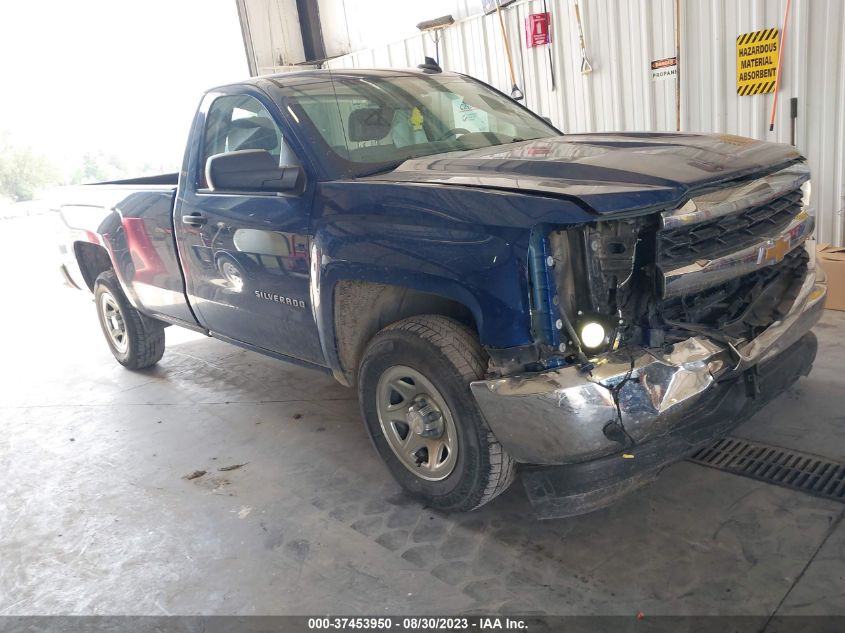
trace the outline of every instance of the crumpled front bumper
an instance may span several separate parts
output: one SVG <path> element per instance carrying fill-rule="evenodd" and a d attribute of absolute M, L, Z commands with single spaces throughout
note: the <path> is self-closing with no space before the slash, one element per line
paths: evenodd
<path fill-rule="evenodd" d="M 800 340 L 821 317 L 826 289 L 815 284 L 815 273 L 811 270 L 807 274 L 791 308 L 783 319 L 774 323 L 754 339 L 735 347 L 697 335 L 675 345 L 671 352 L 638 348 L 622 349 L 599 356 L 592 371 L 585 374 L 573 366 L 538 373 L 472 382 L 471 389 L 493 432 L 506 451 L 519 462 L 538 465 L 578 464 L 622 453 L 673 433 L 695 422 L 720 383 L 738 382 L 745 370 L 774 358 Z M 624 443 L 606 436 L 607 425 L 621 422 L 626 437 Z"/>

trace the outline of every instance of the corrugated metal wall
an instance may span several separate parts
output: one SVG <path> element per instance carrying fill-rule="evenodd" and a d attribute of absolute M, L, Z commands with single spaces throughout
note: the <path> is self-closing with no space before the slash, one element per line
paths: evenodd
<path fill-rule="evenodd" d="M 740 97 L 736 94 L 735 40 L 742 33 L 781 26 L 787 0 L 681 0 L 681 126 L 684 131 L 723 132 L 789 143 L 789 98 L 799 97 L 796 143 L 807 156 L 814 174 L 814 203 L 818 218 L 817 239 L 842 245 L 845 240 L 845 35 L 845 0 L 793 0 L 784 56 L 784 64 L 775 132 L 767 131 L 772 95 Z M 569 132 L 675 129 L 675 81 L 651 81 L 650 60 L 674 56 L 674 0 L 579 0 L 592 74 L 582 75 L 574 6 L 572 0 L 548 0 L 553 17 L 552 48 L 556 90 L 552 91 L 547 47 L 525 48 L 523 29 L 525 15 L 542 12 L 542 0 L 516 2 L 504 11 L 519 84 L 526 96 L 526 105 Z M 441 43 L 441 64 L 447 69 L 471 74 L 509 93 L 510 83 L 498 20 L 495 15 L 466 18 L 445 31 Z M 435 51 L 429 36 L 420 34 L 405 40 L 357 52 L 332 60 L 331 67 L 413 67 Z M 346 11 L 354 10 L 355 0 L 346 0 Z"/>

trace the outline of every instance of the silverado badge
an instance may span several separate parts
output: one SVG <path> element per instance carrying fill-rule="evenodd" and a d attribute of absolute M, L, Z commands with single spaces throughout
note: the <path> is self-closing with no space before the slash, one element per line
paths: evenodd
<path fill-rule="evenodd" d="M 276 294 L 262 291 L 260 290 L 255 290 L 254 293 L 257 298 L 280 303 L 286 305 L 298 308 L 305 308 L 305 301 L 294 299 Z"/>

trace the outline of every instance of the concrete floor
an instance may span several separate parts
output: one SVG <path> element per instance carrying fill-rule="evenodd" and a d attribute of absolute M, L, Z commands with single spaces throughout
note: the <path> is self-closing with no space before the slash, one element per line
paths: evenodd
<path fill-rule="evenodd" d="M 0 269 L 7 271 L 4 288 L 0 468 L 5 482 L 0 501 L 0 614 L 380 614 L 487 612 L 570 614 L 845 614 L 845 506 L 684 462 L 669 468 L 654 485 L 605 510 L 575 519 L 536 522 L 519 484 L 481 511 L 452 517 L 435 513 L 402 495 L 371 448 L 360 419 L 354 394 L 325 377 L 174 328 L 168 329 L 168 350 L 158 367 L 138 374 L 121 369 L 109 355 L 87 295 L 62 288 L 55 266 L 47 217 L 0 222 Z M 827 312 L 817 330 L 822 347 L 814 372 L 737 431 L 737 435 L 841 459 L 845 452 L 845 412 L 840 401 L 845 383 L 845 313 Z M 195 469 L 209 471 L 203 478 L 185 479 Z M 233 464 L 246 464 L 233 471 L 218 470 Z"/>

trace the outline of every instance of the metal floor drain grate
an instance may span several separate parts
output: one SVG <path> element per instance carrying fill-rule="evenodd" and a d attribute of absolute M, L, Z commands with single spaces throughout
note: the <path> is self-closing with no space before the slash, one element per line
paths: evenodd
<path fill-rule="evenodd" d="M 784 448 L 757 443 L 731 437 L 726 437 L 715 442 L 710 446 L 701 449 L 691 457 L 690 461 L 706 466 L 845 503 L 845 464 L 835 462 L 821 457 Z"/>

